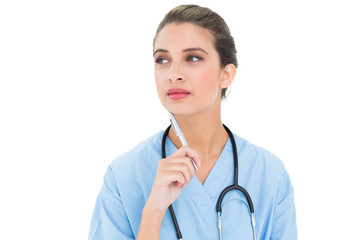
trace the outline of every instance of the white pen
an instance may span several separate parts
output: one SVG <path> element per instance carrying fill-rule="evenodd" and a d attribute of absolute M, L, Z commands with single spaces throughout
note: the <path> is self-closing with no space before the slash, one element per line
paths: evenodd
<path fill-rule="evenodd" d="M 179 138 L 183 146 L 188 146 L 188 144 L 178 123 L 175 117 L 172 113 L 168 113 L 170 114 L 170 120 L 176 134 Z M 198 168 L 193 159 L 191 158 L 192 163 L 196 171 L 198 171 Z"/>

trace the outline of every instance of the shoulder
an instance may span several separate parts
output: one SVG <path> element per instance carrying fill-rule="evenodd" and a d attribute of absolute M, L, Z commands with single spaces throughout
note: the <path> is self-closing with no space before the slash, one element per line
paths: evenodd
<path fill-rule="evenodd" d="M 128 184 L 132 182 L 146 182 L 152 180 L 155 175 L 157 169 L 158 163 L 161 158 L 161 143 L 163 132 L 164 131 L 160 131 L 147 139 L 141 142 L 129 151 L 124 153 L 112 161 L 109 166 L 109 169 L 112 174 L 116 184 L 119 188 L 124 187 L 124 189 L 128 189 L 129 185 Z"/>
<path fill-rule="evenodd" d="M 104 176 L 104 183 L 102 188 L 105 192 L 109 192 L 113 195 L 120 199 L 124 207 L 129 211 L 135 211 L 134 209 L 139 209 L 139 206 L 143 206 L 145 200 L 150 192 L 157 168 L 159 160 L 161 159 L 161 143 L 163 131 L 160 131 L 142 142 L 141 142 L 133 148 L 118 157 L 111 162 Z"/>
<path fill-rule="evenodd" d="M 142 165 L 146 159 L 151 159 L 153 155 L 157 155 L 161 154 L 161 143 L 163 131 L 159 131 L 159 132 L 153 135 L 147 139 L 142 141 L 133 148 L 114 159 L 109 166 L 113 169 L 130 168 L 134 167 L 138 167 L 138 165 Z"/>
<path fill-rule="evenodd" d="M 234 135 L 235 139 L 237 143 L 238 150 L 239 162 L 243 161 L 247 163 L 253 167 L 256 167 L 258 171 L 268 171 L 272 172 L 277 173 L 284 171 L 284 166 L 282 161 L 276 155 L 264 148 L 256 145 L 244 139 L 237 135 Z"/>
<path fill-rule="evenodd" d="M 246 182 L 251 180 L 251 184 L 249 181 L 248 183 L 262 192 L 266 192 L 274 194 L 278 197 L 286 192 L 292 191 L 292 187 L 291 183 L 290 178 L 286 170 L 282 160 L 279 159 L 276 155 L 260 146 L 255 145 L 244 139 L 236 135 L 235 137 L 238 147 L 239 177 L 241 177 L 240 181 Z"/>
<path fill-rule="evenodd" d="M 239 174 L 243 177 L 242 181 L 252 186 L 253 191 L 259 195 L 263 196 L 265 194 L 270 197 L 272 196 L 279 202 L 287 195 L 291 193 L 293 189 L 289 176 L 282 161 L 274 154 L 269 151 L 246 140 L 238 136 L 235 137 L 238 146 L 239 166 Z"/>
<path fill-rule="evenodd" d="M 265 165 L 269 165 L 269 164 L 275 168 L 283 168 L 283 164 L 281 160 L 274 154 L 266 149 L 260 146 L 254 144 L 239 136 L 235 134 L 234 135 L 235 139 L 238 150 L 238 156 L 246 159 L 258 164 Z"/>

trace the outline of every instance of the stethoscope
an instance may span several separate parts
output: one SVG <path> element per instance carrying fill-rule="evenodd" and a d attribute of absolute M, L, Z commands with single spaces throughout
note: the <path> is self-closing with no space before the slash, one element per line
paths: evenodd
<path fill-rule="evenodd" d="M 218 218 L 218 225 L 220 240 L 222 240 L 221 227 L 221 205 L 224 197 L 229 191 L 234 190 L 238 190 L 243 193 L 246 198 L 248 204 L 248 208 L 251 216 L 251 222 L 253 234 L 253 239 L 256 240 L 256 234 L 255 229 L 256 225 L 255 221 L 253 204 L 250 196 L 248 192 L 242 187 L 238 185 L 238 161 L 237 150 L 235 140 L 233 135 L 231 131 L 224 125 L 223 125 L 229 136 L 232 144 L 234 164 L 234 183 L 223 190 L 220 195 L 218 199 L 216 207 Z M 168 209 L 169 209 L 176 232 L 177 238 L 180 240 L 182 240 L 182 236 L 175 214 L 171 204 Z M 162 158 L 166 158 L 165 145 L 166 139 L 168 135 L 171 125 L 165 130 L 163 135 L 162 142 Z"/>

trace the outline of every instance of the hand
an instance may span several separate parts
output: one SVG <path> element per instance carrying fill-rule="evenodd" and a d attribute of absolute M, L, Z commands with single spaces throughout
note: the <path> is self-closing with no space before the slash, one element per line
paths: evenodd
<path fill-rule="evenodd" d="M 154 181 L 150 195 L 145 207 L 157 212 L 161 213 L 166 211 L 170 204 L 171 204 L 177 199 L 180 194 L 182 190 L 191 180 L 195 173 L 195 169 L 192 163 L 191 158 L 193 159 L 198 167 L 200 167 L 201 163 L 198 153 L 193 149 L 188 146 L 184 146 L 168 157 L 159 161 L 157 172 Z"/>

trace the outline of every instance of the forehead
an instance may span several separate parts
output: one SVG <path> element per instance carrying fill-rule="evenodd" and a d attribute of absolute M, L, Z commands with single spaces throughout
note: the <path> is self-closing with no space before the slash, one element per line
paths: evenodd
<path fill-rule="evenodd" d="M 169 23 L 159 32 L 154 45 L 154 49 L 161 48 L 171 50 L 181 49 L 195 47 L 201 47 L 210 50 L 212 49 L 215 50 L 213 44 L 213 36 L 209 30 L 191 23 Z"/>

